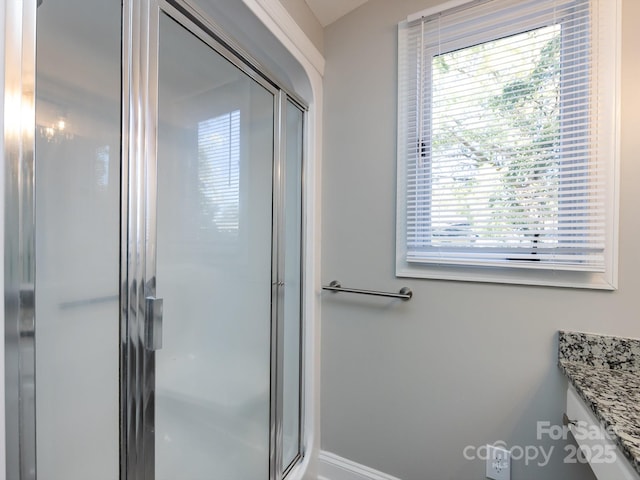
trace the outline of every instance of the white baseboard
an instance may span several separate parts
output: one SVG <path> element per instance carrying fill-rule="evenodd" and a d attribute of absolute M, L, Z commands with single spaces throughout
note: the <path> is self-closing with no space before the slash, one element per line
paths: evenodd
<path fill-rule="evenodd" d="M 357 463 L 329 452 L 321 451 L 318 458 L 318 480 L 401 480 L 398 478 Z"/>

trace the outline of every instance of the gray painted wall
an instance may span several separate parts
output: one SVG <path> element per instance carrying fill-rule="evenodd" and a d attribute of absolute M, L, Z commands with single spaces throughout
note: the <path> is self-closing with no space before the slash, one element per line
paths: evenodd
<path fill-rule="evenodd" d="M 405 284 L 414 290 L 414 300 L 406 302 L 324 293 L 322 304 L 322 449 L 407 480 L 484 479 L 484 461 L 466 461 L 462 453 L 466 445 L 478 446 L 502 440 L 510 446 L 556 447 L 548 467 L 515 459 L 512 480 L 537 479 L 564 480 L 593 478 L 585 466 L 564 464 L 566 443 L 537 439 L 536 422 L 545 421 L 560 425 L 564 406 L 566 382 L 556 366 L 556 331 L 564 329 L 640 337 L 640 252 L 637 239 L 640 235 L 640 191 L 637 186 L 640 173 L 640 94 L 636 93 L 640 70 L 640 31 L 635 24 L 640 15 L 640 1 L 623 0 L 622 164 L 620 234 L 619 291 L 611 292 L 394 278 L 396 91 L 396 24 L 408 15 L 439 2 L 426 0 L 373 0 L 325 29 L 324 47 L 326 56 L 323 189 L 322 277 L 325 283 L 337 278 L 347 286 L 394 290 Z"/>
<path fill-rule="evenodd" d="M 323 53 L 323 29 L 320 23 L 304 0 L 279 0 L 282 5 L 287 9 L 289 13 L 306 34 L 320 52 Z"/>

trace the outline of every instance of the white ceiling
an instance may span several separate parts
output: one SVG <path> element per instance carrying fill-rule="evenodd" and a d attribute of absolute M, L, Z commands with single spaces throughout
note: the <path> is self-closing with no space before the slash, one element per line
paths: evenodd
<path fill-rule="evenodd" d="M 305 1 L 316 16 L 323 27 L 327 26 L 346 14 L 363 4 L 369 0 L 305 0 Z"/>

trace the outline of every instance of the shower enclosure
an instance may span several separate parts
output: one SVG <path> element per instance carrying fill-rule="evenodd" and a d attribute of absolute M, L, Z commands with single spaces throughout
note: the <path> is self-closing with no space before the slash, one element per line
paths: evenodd
<path fill-rule="evenodd" d="M 19 214 L 7 219 L 6 245 L 22 252 L 17 259 L 9 258 L 5 273 L 7 444 L 7 480 L 97 480 L 280 480 L 302 461 L 305 451 L 303 432 L 303 143 L 306 103 L 237 45 L 200 5 L 182 0 L 36 0 L 25 3 L 21 40 L 34 39 L 33 57 L 22 57 L 22 89 L 34 88 L 35 117 L 22 119 L 19 159 L 13 166 L 17 190 L 6 192 L 7 202 L 18 205 Z M 31 59 L 36 70 L 24 72 Z"/>

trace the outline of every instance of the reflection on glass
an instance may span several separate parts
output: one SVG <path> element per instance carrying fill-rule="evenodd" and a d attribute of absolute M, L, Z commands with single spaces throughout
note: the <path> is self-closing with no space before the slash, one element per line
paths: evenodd
<path fill-rule="evenodd" d="M 200 206 L 203 217 L 202 228 L 206 230 L 213 228 L 226 232 L 237 238 L 239 224 L 240 178 L 239 174 L 240 158 L 240 109 L 198 122 L 199 173 Z"/>
<path fill-rule="evenodd" d="M 160 22 L 157 239 L 157 294 L 164 299 L 163 348 L 156 353 L 156 441 L 155 468 L 157 480 L 201 480 L 214 478 L 228 480 L 266 480 L 269 476 L 271 274 L 272 232 L 272 184 L 274 96 L 193 35 L 163 14 Z"/>
<path fill-rule="evenodd" d="M 300 434 L 301 328 L 301 260 L 302 210 L 302 158 L 303 112 L 288 101 L 286 112 L 285 181 L 285 240 L 284 245 L 285 267 L 284 323 L 283 420 L 283 470 L 287 468 L 295 459 L 300 450 Z"/>
<path fill-rule="evenodd" d="M 120 170 L 121 1 L 58 0 L 42 3 L 37 10 L 36 120 L 36 369 L 37 474 L 39 478 L 50 480 L 117 480 L 119 476 L 119 314 Z"/>

